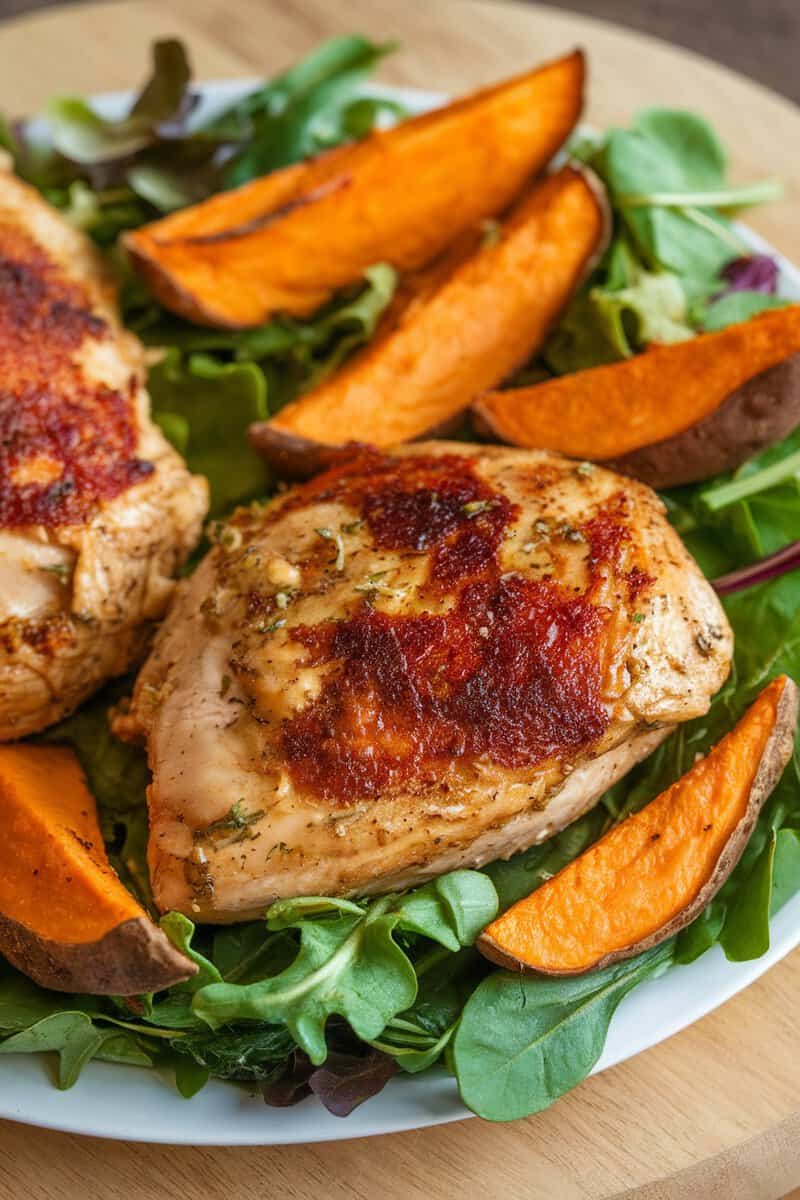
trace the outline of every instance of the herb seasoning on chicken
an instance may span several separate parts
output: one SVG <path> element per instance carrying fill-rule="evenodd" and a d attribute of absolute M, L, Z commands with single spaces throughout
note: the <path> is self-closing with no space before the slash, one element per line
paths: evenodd
<path fill-rule="evenodd" d="M 731 635 L 719 602 L 668 524 L 652 491 L 600 468 L 584 473 L 558 454 L 429 442 L 386 455 L 364 450 L 265 507 L 239 511 L 191 580 L 185 582 L 136 685 L 131 711 L 118 723 L 122 733 L 146 738 L 153 778 L 150 794 L 150 867 L 157 903 L 214 922 L 257 916 L 277 896 L 381 892 L 403 887 L 456 867 L 486 863 L 543 840 L 588 809 L 610 785 L 655 748 L 677 723 L 704 713 L 730 668 Z"/>
<path fill-rule="evenodd" d="M 198 539 L 208 497 L 205 481 L 192 476 L 150 419 L 141 345 L 119 325 L 113 288 L 96 250 L 32 189 L 0 169 L 0 741 L 20 737 L 46 727 L 77 706 L 108 677 L 125 671 L 144 654 L 154 622 L 163 615 L 173 587 L 173 576 Z"/>

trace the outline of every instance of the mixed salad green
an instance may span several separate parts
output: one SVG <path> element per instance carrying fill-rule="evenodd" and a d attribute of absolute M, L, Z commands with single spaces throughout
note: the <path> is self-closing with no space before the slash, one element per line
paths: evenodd
<path fill-rule="evenodd" d="M 440 1064 L 454 1074 L 464 1103 L 487 1119 L 504 1120 L 541 1110 L 586 1076 L 598 1058 L 616 1005 L 639 983 L 695 959 L 717 943 L 734 962 L 757 957 L 769 948 L 769 916 L 800 888 L 800 759 L 796 756 L 765 808 L 740 864 L 703 914 L 672 941 L 603 971 L 571 979 L 522 978 L 493 968 L 472 948 L 476 935 L 497 913 L 550 877 L 614 823 L 654 797 L 728 729 L 767 680 L 782 671 L 800 680 L 800 576 L 796 571 L 725 597 L 736 640 L 735 670 L 706 717 L 687 724 L 608 792 L 592 811 L 549 841 L 481 871 L 459 870 L 404 894 L 357 901 L 312 896 L 273 904 L 264 920 L 212 930 L 171 912 L 161 926 L 200 968 L 190 981 L 136 1001 L 46 993 L 6 965 L 0 968 L 0 1054 L 50 1050 L 58 1054 L 58 1086 L 70 1087 L 90 1059 L 171 1068 L 181 1095 L 193 1096 L 210 1077 L 255 1083 L 269 1104 L 287 1105 L 313 1092 L 336 1114 L 345 1115 L 399 1071 L 418 1073 Z M 318 380 L 372 334 L 397 282 L 391 267 L 376 263 L 359 286 L 307 321 L 280 319 L 243 334 L 201 329 L 162 312 L 126 272 L 115 248 L 116 234 L 153 216 L 366 132 L 378 122 L 403 115 L 397 103 L 364 91 L 364 76 L 389 48 L 350 36 L 325 44 L 306 60 L 205 123 L 199 119 L 186 53 L 177 41 L 156 45 L 152 75 L 124 120 L 106 120 L 81 99 L 60 99 L 51 106 L 52 143 L 44 146 L 25 124 L 3 125 L 0 135 L 20 171 L 102 246 L 120 273 L 126 319 L 149 344 L 167 349 L 149 373 L 156 418 L 193 467 L 210 477 L 215 514 L 270 490 L 263 466 L 246 446 L 245 429 Z M 725 153 L 705 121 L 683 111 L 647 110 L 630 127 L 575 140 L 570 153 L 591 165 L 607 185 L 613 208 L 614 232 L 609 250 L 526 375 L 532 378 L 622 359 L 651 343 L 685 339 L 780 303 L 776 265 L 768 256 L 750 254 L 729 218 L 739 206 L 772 197 L 776 186 L 730 187 Z M 735 474 L 664 495 L 671 519 L 708 576 L 730 571 L 800 538 L 800 437 L 797 433 Z M 130 683 L 115 684 L 44 737 L 76 747 L 99 805 L 109 854 L 126 884 L 149 906 L 146 860 L 145 758 L 110 734 L 106 711 Z"/>

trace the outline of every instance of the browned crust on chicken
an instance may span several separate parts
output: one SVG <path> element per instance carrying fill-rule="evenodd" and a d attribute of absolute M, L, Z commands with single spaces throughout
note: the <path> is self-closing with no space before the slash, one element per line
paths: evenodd
<path fill-rule="evenodd" d="M 386 456 L 366 453 L 287 493 L 269 507 L 241 512 L 180 594 L 140 678 L 122 732 L 146 736 L 152 770 L 150 866 L 157 903 L 215 922 L 256 915 L 275 896 L 377 892 L 407 885 L 457 866 L 480 864 L 542 840 L 579 815 L 680 721 L 703 713 L 729 670 L 732 637 L 719 602 L 665 519 L 661 503 L 649 489 L 598 468 L 583 468 L 555 454 L 429 442 Z"/>
<path fill-rule="evenodd" d="M 96 250 L 33 190 L 10 174 L 0 170 L 0 741 L 40 730 L 74 708 L 108 677 L 126 670 L 145 652 L 154 623 L 163 615 L 177 570 L 198 539 L 207 501 L 205 481 L 191 475 L 150 419 L 142 347 L 119 323 L 114 287 Z"/>

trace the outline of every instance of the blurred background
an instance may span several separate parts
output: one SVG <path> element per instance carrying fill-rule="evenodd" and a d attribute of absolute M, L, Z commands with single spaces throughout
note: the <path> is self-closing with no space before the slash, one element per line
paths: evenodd
<path fill-rule="evenodd" d="M 717 60 L 749 76 L 800 103 L 800 0 L 572 0 L 568 3 L 549 6 L 582 12 L 666 39 Z M 64 0 L 0 0 L 0 18 L 8 18 L 59 3 Z M 347 0 L 341 0 L 342 21 L 346 21 Z"/>

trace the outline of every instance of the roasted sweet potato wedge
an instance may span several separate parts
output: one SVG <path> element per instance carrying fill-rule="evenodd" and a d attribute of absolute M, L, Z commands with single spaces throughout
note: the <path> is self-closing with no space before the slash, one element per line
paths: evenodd
<path fill-rule="evenodd" d="M 197 322 L 236 328 L 261 324 L 277 311 L 306 316 L 320 306 L 334 291 L 358 279 L 368 265 L 386 260 L 404 272 L 422 267 L 467 229 L 505 209 L 529 179 L 551 159 L 576 123 L 582 107 L 584 60 L 579 51 L 564 58 L 385 131 L 310 163 L 294 166 L 129 233 L 125 240 L 134 262 L 162 304 Z"/>
<path fill-rule="evenodd" d="M 558 450 L 573 457 L 601 462 L 656 487 L 667 487 L 696 481 L 736 467 L 769 445 L 787 436 L 800 422 L 800 304 L 767 312 L 727 329 L 668 346 L 656 346 L 626 361 L 579 372 L 525 388 L 486 393 L 473 401 L 474 424 L 482 432 L 513 445 Z"/>
<path fill-rule="evenodd" d="M 96 994 L 132 995 L 160 990 L 193 975 L 197 969 L 151 920 L 115 875 L 106 857 L 95 805 L 73 750 L 58 747 L 11 744 L 0 747 L 0 809 L 5 827 L 0 848 L 0 951 L 12 964 L 42 986 L 59 991 Z"/>
<path fill-rule="evenodd" d="M 353 440 L 386 446 L 446 431 L 462 414 L 477 391 L 497 383 L 534 353 L 605 242 L 606 205 L 598 182 L 573 168 L 564 168 L 527 192 L 505 223 L 486 236 L 477 231 L 430 269 L 408 281 L 370 343 L 329 380 L 281 410 L 272 420 L 251 427 L 251 442 L 278 473 L 296 478 L 312 473 L 330 459 L 331 447 Z"/>
<path fill-rule="evenodd" d="M 483 955 L 510 969 L 557 975 L 578 974 L 607 966 L 657 945 L 689 924 L 716 894 L 740 858 L 762 806 L 774 788 L 792 754 L 798 715 L 798 689 L 791 679 L 784 675 L 772 681 L 760 694 L 732 731 L 671 787 L 638 812 L 627 818 L 532 894 L 511 907 L 487 927 L 477 943 Z"/>

